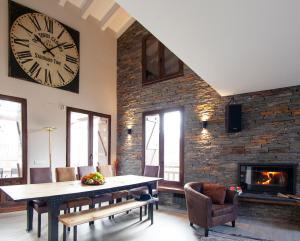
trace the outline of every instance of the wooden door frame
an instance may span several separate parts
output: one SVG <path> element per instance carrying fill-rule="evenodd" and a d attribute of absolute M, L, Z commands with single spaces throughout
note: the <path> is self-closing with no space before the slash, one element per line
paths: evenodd
<path fill-rule="evenodd" d="M 180 152 L 179 175 L 179 182 L 171 181 L 160 181 L 160 185 L 161 184 L 168 186 L 182 186 L 184 182 L 184 114 L 185 112 L 184 107 L 171 107 L 173 108 L 168 108 L 156 110 L 148 111 L 142 113 L 142 166 L 142 170 L 144 170 L 145 166 L 145 118 L 146 116 L 158 114 L 160 118 L 160 125 L 159 142 L 160 148 L 159 148 L 160 170 L 160 177 L 163 177 L 164 169 L 164 165 L 161 165 L 161 162 L 163 162 L 164 156 L 164 137 L 163 118 L 163 114 L 167 112 L 178 111 L 180 111 L 181 115 L 181 122 L 180 129 L 181 127 L 180 140 Z"/>
<path fill-rule="evenodd" d="M 70 148 L 71 150 L 70 143 L 71 125 L 69 125 L 70 122 L 71 112 L 75 112 L 85 114 L 89 115 L 88 116 L 88 158 L 87 156 L 88 163 L 86 163 L 90 166 L 94 165 L 93 164 L 93 160 L 91 156 L 93 152 L 93 116 L 103 117 L 108 119 L 108 164 L 111 164 L 111 115 L 86 110 L 72 107 L 66 107 L 66 137 L 66 166 L 69 167 L 70 165 Z"/>
<path fill-rule="evenodd" d="M 27 119 L 27 100 L 23 98 L 11 96 L 0 94 L 0 100 L 4 100 L 14 102 L 20 103 L 21 105 L 22 117 L 21 115 L 22 127 L 22 177 L 16 178 L 0 178 L 0 185 L 21 184 L 26 184 L 27 182 L 27 178 L 28 158 L 28 146 Z"/>

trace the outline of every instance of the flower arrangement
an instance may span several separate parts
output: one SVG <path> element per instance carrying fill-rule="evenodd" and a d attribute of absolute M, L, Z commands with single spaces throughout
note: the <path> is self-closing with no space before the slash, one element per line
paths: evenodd
<path fill-rule="evenodd" d="M 103 175 L 101 173 L 97 172 L 92 172 L 94 173 L 91 173 L 82 177 L 81 179 L 81 183 L 87 185 L 103 185 L 105 183 L 105 179 Z"/>
<path fill-rule="evenodd" d="M 232 191 L 235 191 L 239 193 L 237 194 L 241 194 L 242 192 L 242 190 L 240 186 L 231 186 L 228 188 Z"/>

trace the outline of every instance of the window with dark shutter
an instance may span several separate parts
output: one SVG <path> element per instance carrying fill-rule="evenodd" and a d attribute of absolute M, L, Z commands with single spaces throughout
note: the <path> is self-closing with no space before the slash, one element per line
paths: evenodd
<path fill-rule="evenodd" d="M 142 56 L 142 61 L 143 81 L 142 79 L 144 85 L 158 82 L 178 77 L 183 75 L 183 62 L 179 59 L 167 48 L 152 35 L 148 35 L 143 39 Z"/>

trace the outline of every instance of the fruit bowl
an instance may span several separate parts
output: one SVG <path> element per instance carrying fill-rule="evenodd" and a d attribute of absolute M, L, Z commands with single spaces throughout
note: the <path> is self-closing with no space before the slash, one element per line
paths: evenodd
<path fill-rule="evenodd" d="M 81 183 L 85 185 L 103 185 L 105 183 L 105 179 L 103 175 L 101 173 L 97 172 L 92 172 L 94 173 L 91 173 L 82 177 L 81 179 Z"/>

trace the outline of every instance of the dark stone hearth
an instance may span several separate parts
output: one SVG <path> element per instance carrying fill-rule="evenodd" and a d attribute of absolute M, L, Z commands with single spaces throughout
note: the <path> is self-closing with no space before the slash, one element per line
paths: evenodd
<path fill-rule="evenodd" d="M 297 204 L 300 208 L 300 204 L 298 200 L 290 198 L 279 197 L 275 195 L 267 194 L 246 193 L 245 193 L 243 193 L 239 195 L 239 200 L 248 199 L 254 199 L 267 201 L 274 202 L 275 205 L 277 201 L 278 202 L 282 202 L 292 206 L 294 205 L 296 206 Z"/>
<path fill-rule="evenodd" d="M 238 133 L 225 133 L 225 107 L 232 97 L 222 97 L 210 86 L 185 65 L 184 70 L 184 76 L 151 85 L 142 86 L 142 74 L 141 55 L 142 39 L 148 32 L 138 23 L 134 23 L 118 40 L 118 80 L 117 84 L 118 112 L 118 143 L 117 156 L 120 163 L 120 174 L 141 174 L 142 146 L 142 112 L 172 107 L 184 107 L 184 182 L 204 180 L 232 185 L 238 185 L 238 163 L 242 162 L 253 163 L 300 163 L 300 86 L 238 95 L 234 96 L 234 102 L 242 105 L 242 131 Z M 244 215 L 249 209 L 249 215 L 253 212 L 259 216 L 273 216 L 273 206 L 248 203 L 242 203 L 242 210 Z M 300 215 L 291 207 L 276 207 L 276 216 L 289 214 L 286 220 L 294 220 L 296 215 Z M 207 133 L 202 133 L 202 118 L 208 117 Z M 300 195 L 300 169 L 298 165 L 297 174 L 297 188 L 296 193 Z M 163 194 L 163 200 L 170 204 L 174 199 L 172 194 Z M 128 139 L 127 128 L 132 128 L 132 135 Z M 201 53 L 195 53 L 201 58 Z"/>

